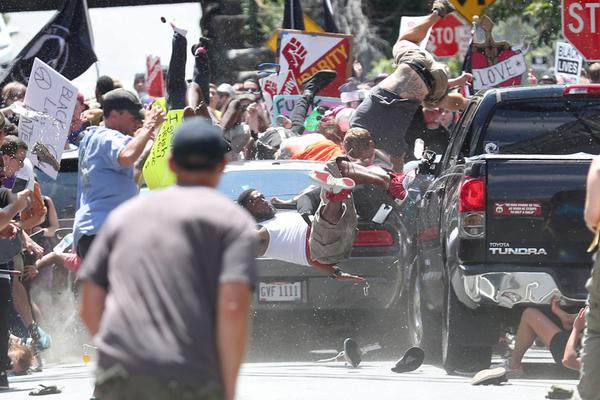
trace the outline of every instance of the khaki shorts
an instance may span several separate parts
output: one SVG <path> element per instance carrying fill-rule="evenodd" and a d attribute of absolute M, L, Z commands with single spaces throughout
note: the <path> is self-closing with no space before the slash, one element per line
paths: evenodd
<path fill-rule="evenodd" d="M 332 224 L 325 220 L 321 216 L 321 210 L 327 205 L 322 201 L 317 210 L 311 229 L 309 240 L 309 246 L 311 259 L 320 263 L 332 265 L 336 264 L 350 257 L 354 240 L 357 230 L 358 221 L 356 211 L 354 204 L 353 196 L 351 194 L 347 199 L 343 201 L 343 214 L 337 224 Z M 328 162 L 325 169 L 336 178 L 341 178 L 342 175 L 337 165 L 337 158 Z M 322 189 L 322 199 L 324 194 Z"/>

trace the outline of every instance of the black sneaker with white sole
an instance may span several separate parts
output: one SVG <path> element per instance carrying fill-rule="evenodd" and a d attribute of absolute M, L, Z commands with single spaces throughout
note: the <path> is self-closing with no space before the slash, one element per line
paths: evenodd
<path fill-rule="evenodd" d="M 354 368 L 358 367 L 361 362 L 361 351 L 356 341 L 350 338 L 346 338 L 343 345 L 344 354 L 344 358 L 346 362 Z"/>
<path fill-rule="evenodd" d="M 317 95 L 319 91 L 327 86 L 334 81 L 337 76 L 337 72 L 332 70 L 320 70 L 302 82 L 301 87 L 303 96 L 309 96 L 313 97 Z"/>

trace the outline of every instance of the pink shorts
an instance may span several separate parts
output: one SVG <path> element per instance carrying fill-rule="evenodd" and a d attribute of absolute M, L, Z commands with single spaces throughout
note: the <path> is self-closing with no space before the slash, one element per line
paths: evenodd
<path fill-rule="evenodd" d="M 81 260 L 79 256 L 77 254 L 73 253 L 68 253 L 65 255 L 64 262 L 64 267 L 71 272 L 77 272 L 81 265 Z"/>

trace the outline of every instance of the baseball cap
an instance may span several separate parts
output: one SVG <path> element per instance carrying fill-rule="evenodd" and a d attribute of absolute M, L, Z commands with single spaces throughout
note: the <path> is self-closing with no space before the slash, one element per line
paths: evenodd
<path fill-rule="evenodd" d="M 201 117 L 196 117 L 185 120 L 175 131 L 172 143 L 172 157 L 176 165 L 184 169 L 193 171 L 211 168 L 215 166 L 224 159 L 225 154 L 231 150 L 231 146 L 224 137 L 221 128 L 212 124 L 209 120 Z"/>
<path fill-rule="evenodd" d="M 234 89 L 232 85 L 225 83 L 223 83 L 217 87 L 217 92 L 225 93 L 229 95 L 231 97 L 235 97 L 236 95 L 235 89 Z"/>
<path fill-rule="evenodd" d="M 137 95 L 125 89 L 119 88 L 107 92 L 103 97 L 103 111 L 106 113 L 112 110 L 126 110 L 139 119 L 144 119 L 145 113 L 142 104 Z"/>

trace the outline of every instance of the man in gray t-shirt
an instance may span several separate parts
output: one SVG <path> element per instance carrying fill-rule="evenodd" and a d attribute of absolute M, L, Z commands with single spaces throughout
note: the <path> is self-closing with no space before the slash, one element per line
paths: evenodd
<path fill-rule="evenodd" d="M 198 117 L 181 124 L 175 134 L 170 165 L 177 177 L 178 185 L 128 201 L 112 213 L 93 244 L 80 272 L 83 283 L 81 317 L 95 338 L 99 353 L 96 395 L 102 399 L 234 399 L 236 377 L 245 351 L 251 293 L 256 280 L 255 261 L 257 242 L 253 220 L 248 213 L 215 190 L 225 165 L 224 156 L 229 147 L 220 130 Z"/>

